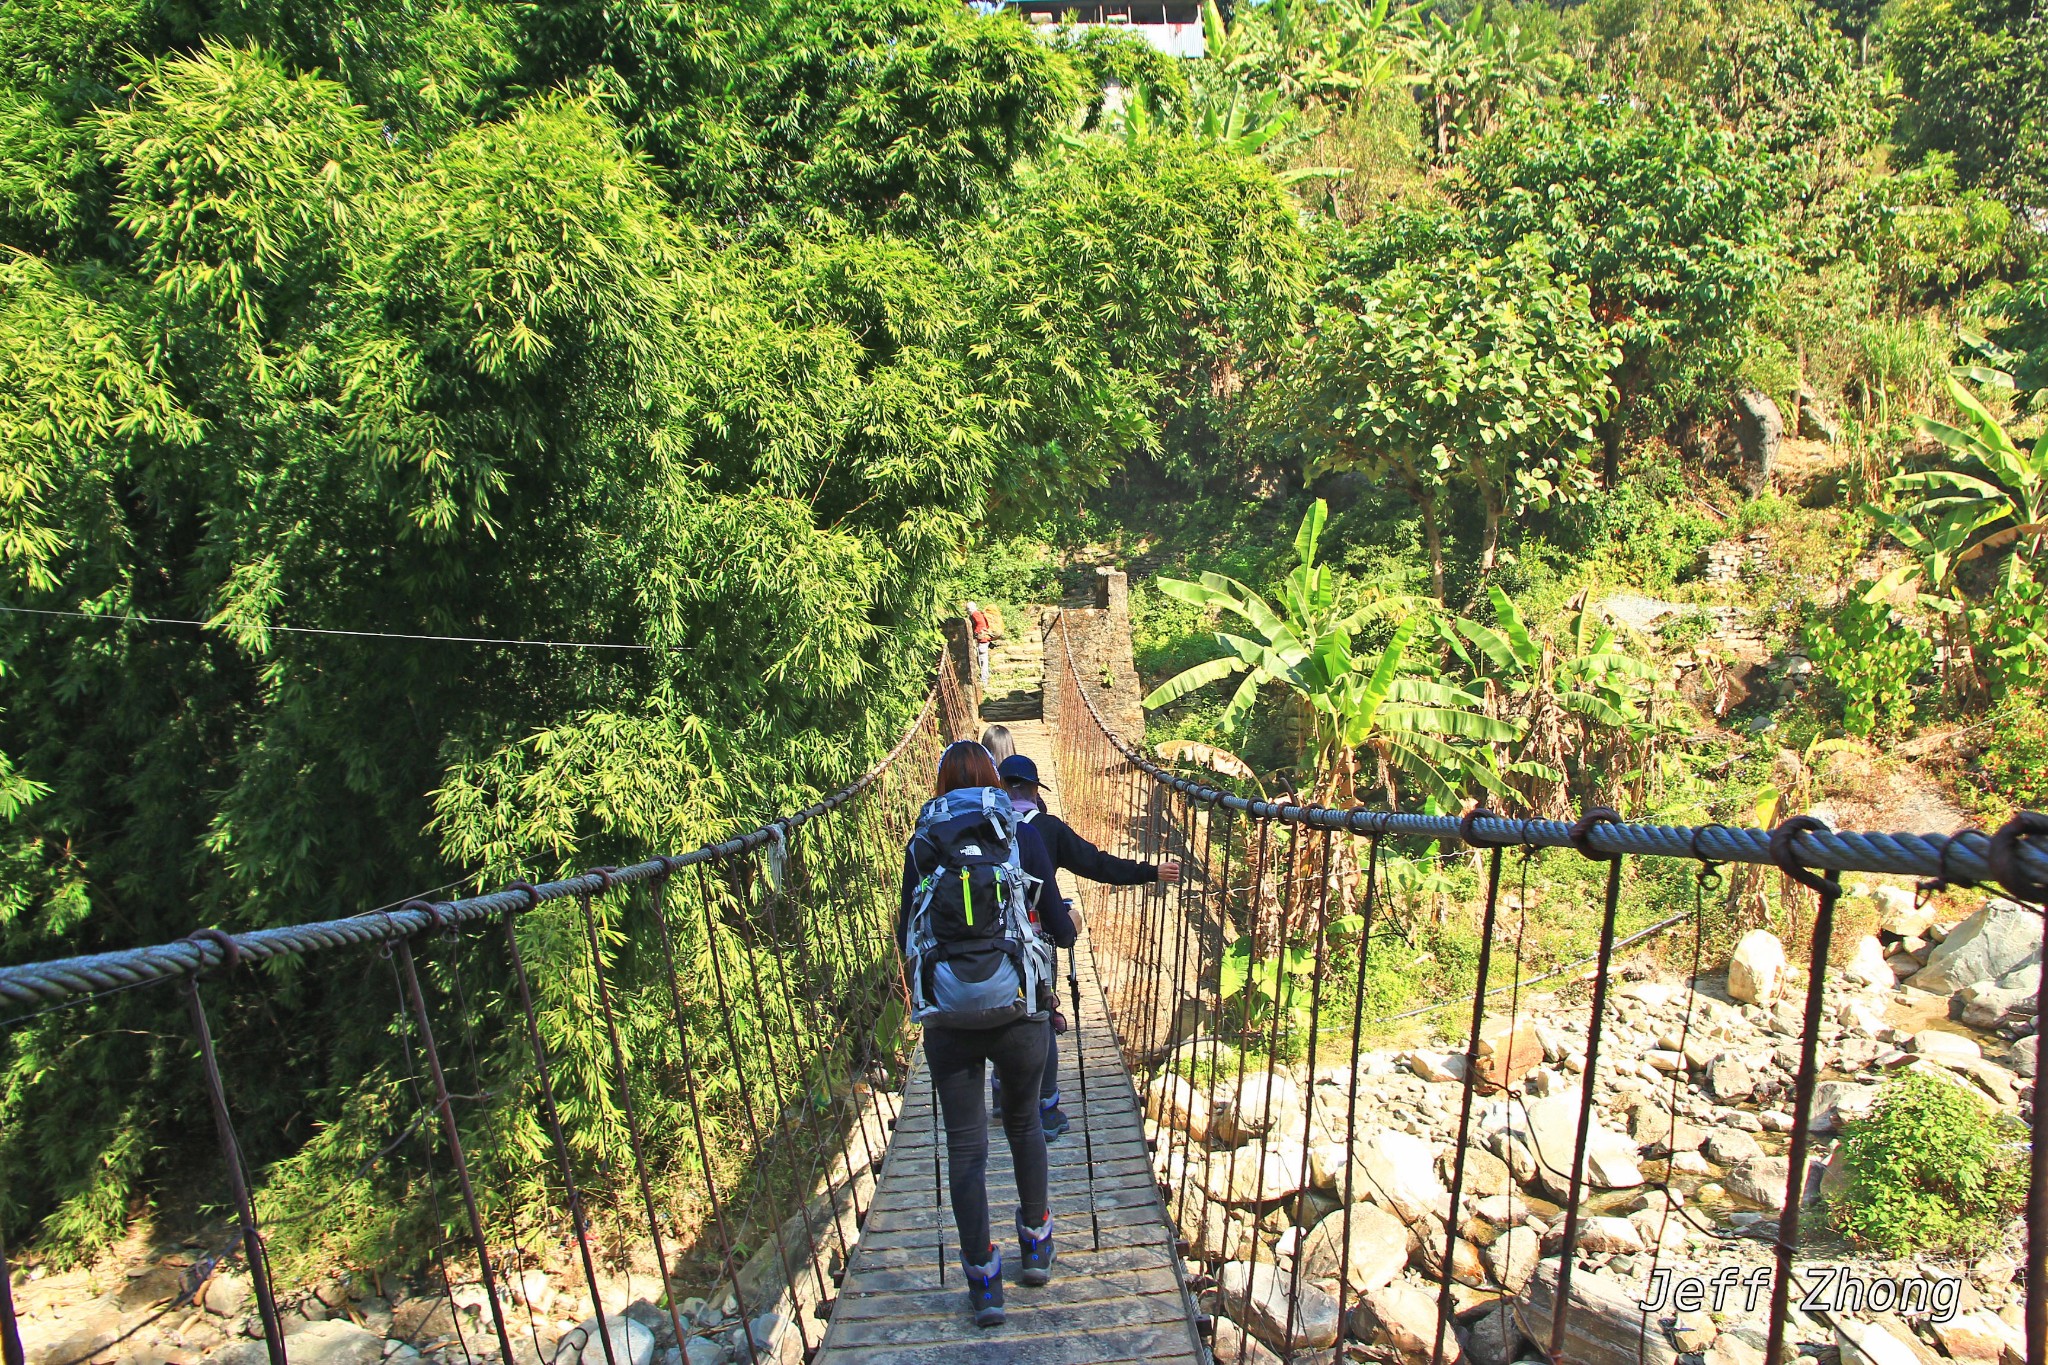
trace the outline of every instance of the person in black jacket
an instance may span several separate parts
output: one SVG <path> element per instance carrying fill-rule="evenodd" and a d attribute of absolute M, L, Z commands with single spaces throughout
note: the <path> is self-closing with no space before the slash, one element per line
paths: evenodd
<path fill-rule="evenodd" d="M 1041 780 L 1034 760 L 1018 753 L 1001 761 L 999 772 L 1005 788 L 1029 829 L 1039 833 L 1056 867 L 1111 886 L 1178 882 L 1181 871 L 1179 860 L 1170 858 L 1156 865 L 1112 856 L 1088 841 L 1045 807 Z M 1064 1021 L 1056 1010 L 1048 1033 L 1044 1068 L 1039 1091 L 1043 1125 L 1048 1141 L 1066 1133 L 1071 1124 L 1059 1105 L 1056 1035 L 1064 1030 Z M 1047 900 L 1066 905 L 1055 883 Z M 1062 948 L 1071 946 L 1072 937 L 1057 941 Z"/>
<path fill-rule="evenodd" d="M 981 1085 L 992 1063 L 997 1076 L 1011 1079 L 1013 1101 L 999 1104 L 1021 1205 L 1016 1216 L 1022 1254 L 1019 1282 L 1029 1287 L 1047 1284 L 1053 1255 L 1046 1147 L 1038 1112 L 1030 1098 L 1035 1080 L 1043 1073 L 1047 1022 L 1022 1017 L 1005 1026 L 983 1029 L 926 1026 L 922 1034 L 927 1064 L 945 1130 L 951 1198 L 966 1274 L 970 1307 L 979 1326 L 992 1326 L 1003 1322 L 1002 1256 L 992 1242 L 986 1183 L 988 1123 Z M 1077 929 L 1054 887 L 1056 871 L 1040 832 L 1022 823 L 1017 828 L 1017 854 L 1024 871 L 1040 881 L 1034 910 L 1041 930 L 1062 948 L 1074 944 Z M 996 768 L 978 742 L 954 742 L 942 755 L 935 784 L 935 796 L 961 788 L 997 786 Z M 896 936 L 900 955 L 904 953 L 918 886 L 935 869 L 930 848 L 914 838 L 906 850 Z"/>

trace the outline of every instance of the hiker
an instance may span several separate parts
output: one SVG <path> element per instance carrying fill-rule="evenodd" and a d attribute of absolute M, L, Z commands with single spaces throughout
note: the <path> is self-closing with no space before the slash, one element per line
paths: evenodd
<path fill-rule="evenodd" d="M 974 1321 L 985 1328 L 1003 1322 L 1002 1255 L 992 1241 L 986 1184 L 989 1128 L 982 1085 L 990 1064 L 1011 1082 L 1001 1112 L 1020 1201 L 1016 1221 L 1021 1251 L 1020 1284 L 1036 1287 L 1048 1282 L 1053 1250 L 1045 1138 L 1031 1095 L 1042 1070 L 1052 989 L 1050 944 L 1072 945 L 1076 930 L 1066 910 L 1050 892 L 1055 869 L 1039 832 L 1018 821 L 988 753 L 975 741 L 957 741 L 941 755 L 934 790 L 906 850 L 897 935 L 915 1022 L 921 1022 L 929 1076 L 944 1123 L 951 1197 Z"/>
<path fill-rule="evenodd" d="M 1155 865 L 1116 857 L 1098 848 L 1045 808 L 1041 781 L 1035 762 L 1026 755 L 1013 755 L 1000 762 L 999 775 L 1026 829 L 1040 834 L 1056 867 L 1111 886 L 1179 882 L 1181 873 L 1180 861 L 1171 857 Z M 1065 1031 L 1065 1020 L 1055 1011 L 1048 1031 L 1044 1066 L 1039 1089 L 1043 1129 L 1048 1142 L 1068 1132 L 1071 1123 L 1059 1106 L 1056 1036 Z M 1047 898 L 1065 904 L 1055 881 Z"/>
<path fill-rule="evenodd" d="M 1007 727 L 999 723 L 991 723 L 984 728 L 979 742 L 998 766 L 1017 752 L 1013 736 Z"/>
<path fill-rule="evenodd" d="M 993 633 L 988 619 L 975 602 L 970 601 L 966 604 L 972 636 L 976 646 L 976 654 L 981 686 L 984 690 L 988 687 L 990 678 L 990 655 Z"/>

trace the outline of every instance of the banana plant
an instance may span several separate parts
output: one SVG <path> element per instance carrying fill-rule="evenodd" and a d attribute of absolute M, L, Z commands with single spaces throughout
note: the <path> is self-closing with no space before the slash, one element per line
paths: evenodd
<path fill-rule="evenodd" d="M 2048 533 L 2048 443 L 2038 439 L 2023 451 L 1968 387 L 1951 375 L 1948 380 L 1951 397 L 1965 420 L 1959 427 L 1926 416 L 1915 419 L 1918 429 L 1960 457 L 1963 467 L 1902 474 L 1886 481 L 1890 491 L 1925 495 L 1904 509 L 1906 517 L 1922 521 L 1933 518 L 1967 527 L 1968 543 L 1956 549 L 1950 569 L 2011 546 L 2002 575 L 2003 586 L 2012 587 L 2027 577 Z M 1895 535 L 1897 518 L 1880 518 Z"/>
<path fill-rule="evenodd" d="M 1371 755 L 1390 807 L 1399 800 L 1399 779 L 1409 778 L 1430 795 L 1454 806 L 1465 784 L 1488 769 L 1469 746 L 1511 742 L 1518 735 L 1513 724 L 1486 714 L 1481 695 L 1443 682 L 1403 673 L 1408 650 L 1424 623 L 1410 614 L 1375 658 L 1354 652 L 1354 637 L 1364 626 L 1396 609 L 1384 602 L 1341 613 L 1332 570 L 1315 562 L 1319 539 L 1327 520 L 1327 504 L 1319 499 L 1304 517 L 1295 539 L 1296 564 L 1283 583 L 1277 608 L 1238 580 L 1208 572 L 1195 581 L 1161 578 L 1157 588 L 1177 600 L 1237 617 L 1248 629 L 1216 633 L 1225 654 L 1188 669 L 1163 683 L 1144 699 L 1145 708 L 1156 708 L 1228 679 L 1239 678 L 1220 721 L 1224 733 L 1235 733 L 1263 686 L 1285 687 L 1304 703 L 1312 719 L 1315 800 L 1322 804 L 1349 804 L 1355 796 L 1361 751 Z"/>
<path fill-rule="evenodd" d="M 1512 786 L 1512 795 L 1547 816 L 1568 810 L 1571 768 L 1611 770 L 1648 736 L 1648 706 L 1660 677 L 1659 670 L 1618 646 L 1613 628 L 1595 619 L 1582 594 L 1564 628 L 1562 644 L 1547 633 L 1537 634 L 1501 587 L 1488 585 L 1496 619 L 1493 627 L 1458 617 L 1440 630 L 1450 654 L 1465 665 L 1483 696 L 1487 713 L 1513 725 L 1517 741 L 1498 755 L 1499 784 L 1481 781 L 1497 792 Z"/>

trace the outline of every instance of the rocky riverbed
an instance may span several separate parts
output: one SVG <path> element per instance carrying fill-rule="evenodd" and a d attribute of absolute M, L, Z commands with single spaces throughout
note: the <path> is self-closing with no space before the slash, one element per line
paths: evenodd
<path fill-rule="evenodd" d="M 1745 936 L 1722 972 L 1687 983 L 1638 965 L 1614 983 L 1596 1073 L 1588 1079 L 1585 998 L 1526 997 L 1518 1014 L 1488 1019 L 1467 1143 L 1451 1270 L 1456 1327 L 1443 1356 L 1491 1365 L 1536 1358 L 1547 1340 L 1582 1089 L 1592 1084 L 1594 1104 L 1573 1273 L 1567 1358 L 1592 1364 L 1641 1360 L 1707 1365 L 1762 1365 L 1774 1236 L 1789 1180 L 1785 1155 L 1806 985 L 1772 935 Z M 1466 1061 L 1462 1048 L 1369 1051 L 1356 1064 L 1244 1069 L 1216 1039 L 1191 1039 L 1149 1084 L 1145 1098 L 1157 1169 L 1216 1325 L 1219 1361 L 1329 1360 L 1341 1337 L 1351 1359 L 1426 1361 L 1431 1354 Z M 1826 978 L 1801 1267 L 1840 1266 L 1867 1302 L 1789 1314 L 1787 1340 L 1823 1365 L 2011 1358 L 2022 1346 L 2021 1229 L 2016 1221 L 2002 1250 L 1961 1263 L 1934 1255 L 1892 1263 L 1861 1254 L 1827 1226 L 1821 1200 L 1839 1177 L 1830 1163 L 1841 1126 L 1867 1112 L 1882 1081 L 1907 1071 L 1932 1072 L 2015 1116 L 2029 1104 L 2042 930 L 2038 914 L 1998 899 L 1950 923 L 1901 887 L 1862 886 L 1882 927 Z M 1709 1302 L 1657 1302 L 1688 1276 L 1708 1286 Z M 1339 1265 L 1348 1279 L 1339 1322 Z M 1793 1302 L 1817 1283 L 1802 1277 Z"/>

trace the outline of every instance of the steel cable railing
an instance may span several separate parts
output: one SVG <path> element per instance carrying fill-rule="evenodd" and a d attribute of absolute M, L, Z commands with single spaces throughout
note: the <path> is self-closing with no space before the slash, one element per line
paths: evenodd
<path fill-rule="evenodd" d="M 1063 723 L 1055 743 L 1067 818 L 1090 839 L 1126 857 L 1183 860 L 1179 885 L 1107 892 L 1090 923 L 1112 1020 L 1146 1105 L 1156 1170 L 1213 1325 L 1215 1357 L 1228 1365 L 1344 1348 L 1376 1358 L 1514 1360 L 1519 1342 L 1552 1360 L 1672 1360 L 1740 1330 L 1723 1359 L 1772 1360 L 1826 1326 L 1794 1302 L 1795 1254 L 1814 1264 L 1801 1213 L 1811 1202 L 1822 1032 L 1836 1035 L 1837 972 L 1827 968 L 1841 871 L 1903 874 L 1934 887 L 1989 885 L 2032 907 L 2048 899 L 2048 818 L 2025 814 L 1996 831 L 1946 835 L 1837 832 L 1801 816 L 1770 830 L 1636 825 L 1600 809 L 1575 822 L 1398 814 L 1252 799 L 1164 767 L 1106 723 L 1058 618 L 1049 628 L 1047 686 Z M 1792 948 L 1806 947 L 1805 988 L 1753 1007 L 1774 1075 L 1755 1088 L 1784 1139 L 1782 1158 L 1759 1148 L 1723 1174 L 1759 1212 L 1742 1214 L 1698 1153 L 1698 1118 L 1757 1128 L 1759 1113 L 1688 1096 L 1746 1015 L 1698 989 L 1708 890 L 1733 862 L 1780 869 Z M 1410 837 L 1471 849 L 1482 891 L 1468 989 L 1454 1000 L 1376 999 L 1374 952 L 1388 939 L 1390 848 Z M 1530 871 L 1551 848 L 1600 867 L 1580 924 L 1599 927 L 1592 957 L 1550 971 L 1524 971 Z M 1742 1267 L 1751 1309 L 1772 1291 L 1759 1325 L 1734 1312 L 1721 1324 L 1632 1298 L 1646 1282 L 1737 1261 L 1768 1231 L 1771 1255 Z M 2025 1290 L 2028 1365 L 2046 1365 L 2042 1255 L 2048 1231 L 2048 1139 L 2034 1103 Z M 1619 930 L 1629 860 L 1681 859 L 1695 867 L 1691 909 L 1624 936 Z M 1680 985 L 1624 990 L 1615 970 L 1619 945 L 1690 928 L 1692 972 Z M 1455 1002 L 1468 1014 L 1440 1044 L 1398 1054 L 1423 1080 L 1392 1076 L 1388 1050 L 1365 1045 L 1373 1031 Z M 1590 963 L 1590 992 L 1568 1037 L 1538 1031 L 1526 988 Z M 1660 1017 L 1654 1062 L 1629 1055 Z M 1606 1122 L 1626 1100 L 1629 1138 Z"/>
<path fill-rule="evenodd" d="M 685 853 L 445 902 L 420 901 L 354 918 L 235 934 L 207 928 L 174 943 L 0 969 L 0 1003 L 42 1013 L 112 993 L 174 984 L 183 995 L 237 1230 L 178 1297 L 188 1303 L 219 1262 L 242 1258 L 271 1365 L 286 1365 L 292 1347 L 266 1247 L 266 1220 L 236 1119 L 235 1091 L 257 1084 L 216 1042 L 204 996 L 261 989 L 241 965 L 314 953 L 390 971 L 397 1071 L 415 1111 L 391 1117 L 392 1136 L 353 1175 L 429 1206 L 415 1212 L 437 1241 L 415 1258 L 434 1267 L 445 1312 L 428 1311 L 413 1336 L 453 1336 L 450 1359 L 552 1360 L 563 1336 L 526 1288 L 531 1274 L 572 1264 L 587 1296 L 588 1360 L 631 1365 L 646 1323 L 622 1319 L 635 1265 L 656 1277 L 638 1313 L 668 1348 L 702 1335 L 749 1365 L 817 1347 L 824 1313 L 856 1245 L 893 1127 L 909 1040 L 893 937 L 896 869 L 942 746 L 970 725 L 974 708 L 945 666 L 913 725 L 872 771 L 814 804 L 749 832 Z M 0 1301 L 0 1344 L 10 1365 L 24 1359 L 15 1313 Z M 546 1155 L 537 1166 L 518 1157 L 520 1126 L 531 1125 Z M 710 1300 L 694 1317 L 681 1307 L 692 1294 Z"/>

